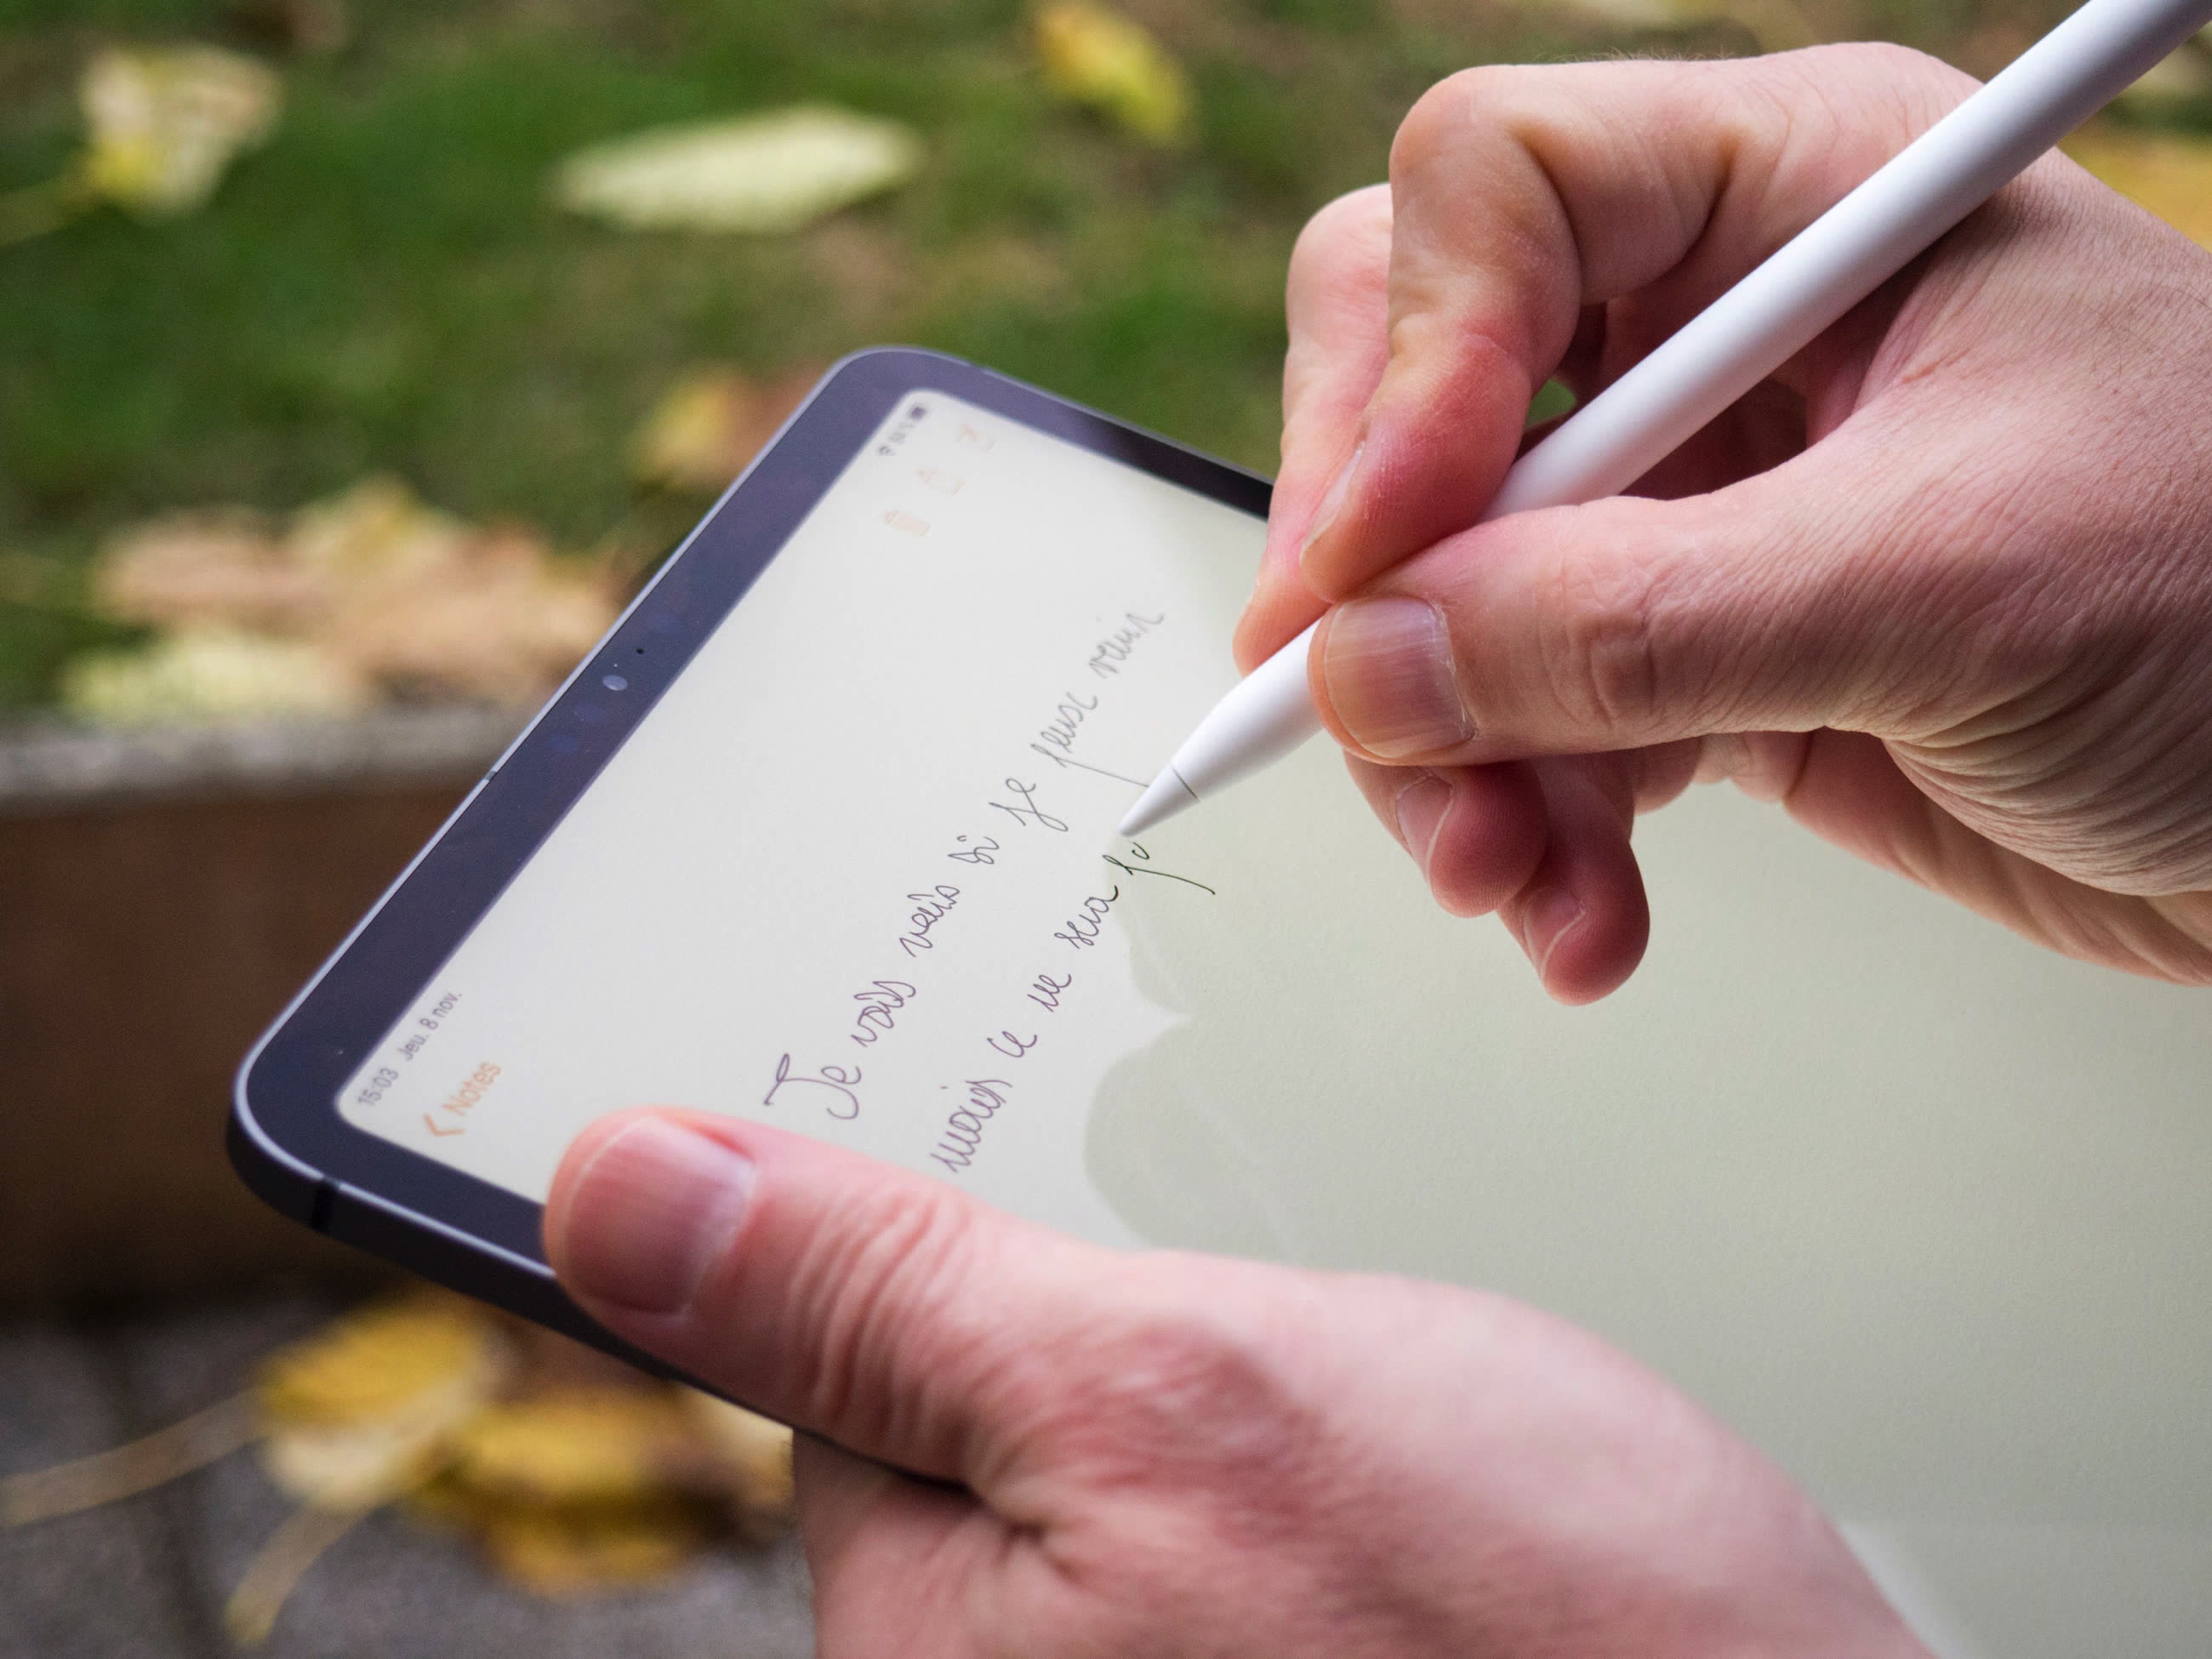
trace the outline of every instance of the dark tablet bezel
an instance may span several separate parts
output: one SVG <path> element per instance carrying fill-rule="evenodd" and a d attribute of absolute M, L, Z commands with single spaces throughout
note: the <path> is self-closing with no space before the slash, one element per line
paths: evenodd
<path fill-rule="evenodd" d="M 573 1328 L 573 1314 L 551 1283 L 538 1241 L 541 1206 L 354 1127 L 337 1113 L 337 1091 L 427 985 L 904 396 L 939 391 L 1242 510 L 1265 516 L 1271 487 L 1267 480 L 1025 384 L 950 356 L 904 347 L 863 351 L 837 364 L 263 1038 L 240 1070 L 230 1127 L 233 1159 L 254 1190 L 293 1217 L 547 1322 Z M 618 694 L 602 687 L 609 672 L 628 682 Z"/>

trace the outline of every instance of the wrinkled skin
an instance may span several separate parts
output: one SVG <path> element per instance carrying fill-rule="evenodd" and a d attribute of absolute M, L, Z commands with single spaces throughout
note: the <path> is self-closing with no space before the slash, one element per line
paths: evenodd
<path fill-rule="evenodd" d="M 547 1212 L 546 1242 L 566 1287 L 608 1328 L 811 1435 L 798 1446 L 799 1504 L 824 1659 L 1148 1659 L 1157 1656 L 1709 1658 L 1926 1659 L 1826 1522 L 1774 1467 L 1657 1378 L 1572 1327 L 1498 1297 L 1391 1278 L 1322 1274 L 1194 1255 L 1110 1252 L 1006 1216 L 938 1182 L 785 1133 L 708 1114 L 627 1113 L 594 1125 L 569 1152 Z"/>
<path fill-rule="evenodd" d="M 2184 981 L 2212 980 L 2212 261 L 2057 159 L 2044 161 L 1624 499 L 1468 529 L 1514 455 L 1529 392 L 1555 369 L 1585 395 L 1602 385 L 1970 89 L 1940 64 L 1859 46 L 1732 64 L 1616 64 L 1469 72 L 1425 98 L 1401 133 L 1389 189 L 1346 198 L 1316 217 L 1294 260 L 1284 468 L 1264 572 L 1237 642 L 1248 666 L 1337 601 L 1314 655 L 1315 691 L 1369 797 L 1455 911 L 1501 911 L 1559 998 L 1601 996 L 1634 968 L 1647 926 L 1629 827 L 1699 775 L 1731 776 L 1828 837 L 2078 957 Z M 1174 1255 L 1116 1255 L 1012 1219 L 942 1184 L 760 1125 L 671 1110 L 610 1117 L 569 1149 L 545 1215 L 548 1254 L 574 1297 L 611 1329 L 800 1429 L 799 1498 L 825 1658 L 1455 1656 L 1486 1659 L 1925 1659 L 1829 1527 L 1779 1471 L 1656 1376 L 1550 1316 L 1479 1291 Z"/>
<path fill-rule="evenodd" d="M 1431 90 L 1401 129 L 1389 185 L 1338 200 L 1309 226 L 1292 263 L 1284 463 L 1263 574 L 1237 640 L 1247 667 L 1345 597 L 1406 596 L 1430 606 L 1449 661 L 1432 675 L 1365 647 L 1335 611 L 1313 655 L 1315 695 L 1376 811 L 1422 863 L 1438 902 L 1462 915 L 1499 910 L 1556 998 L 1587 1001 L 1617 987 L 1641 957 L 1648 921 L 1629 827 L 1698 777 L 1729 776 L 1834 842 L 2075 957 L 2190 983 L 2212 983 L 2212 258 L 2054 155 L 2043 161 L 1622 498 L 1469 527 L 1514 458 L 1527 398 L 1553 371 L 1584 397 L 1597 392 L 1972 89 L 1966 77 L 1898 48 L 1855 46 L 1729 64 L 1613 64 L 1467 71 Z"/>

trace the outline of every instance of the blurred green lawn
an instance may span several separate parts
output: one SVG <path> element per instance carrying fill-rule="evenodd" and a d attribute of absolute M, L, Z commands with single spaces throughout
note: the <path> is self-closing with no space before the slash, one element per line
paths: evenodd
<path fill-rule="evenodd" d="M 577 549 L 624 523 L 665 543 L 697 505 L 640 508 L 625 471 L 627 439 L 672 378 L 704 359 L 767 372 L 884 339 L 917 342 L 978 359 L 1265 471 L 1275 461 L 1285 263 L 1304 216 L 1335 193 L 1382 178 L 1396 121 L 1424 87 L 1465 64 L 1638 49 L 1720 54 L 1757 47 L 1747 27 L 1723 20 L 1642 33 L 1576 11 L 1480 0 L 1188 0 L 1129 4 L 1185 60 L 1200 94 L 1197 137 L 1182 151 L 1152 152 L 1046 94 L 1015 0 L 355 0 L 353 44 L 330 58 L 287 60 L 288 107 L 272 143 L 243 161 L 199 216 L 151 227 L 105 211 L 42 240 L 0 250 L 0 550 L 80 563 L 116 524 L 174 506 L 236 501 L 283 509 L 388 468 L 439 505 L 475 518 L 523 518 Z M 788 239 L 625 233 L 558 215 L 545 196 L 548 166 L 578 145 L 654 125 L 812 98 L 904 118 L 926 136 L 929 161 L 911 185 Z M 79 141 L 75 79 L 88 53 L 108 40 L 243 43 L 221 0 L 0 0 L 0 191 L 60 170 Z M 57 655 L 90 625 L 0 599 L 0 707 L 43 696 Z M 1855 28 L 1941 44 L 1996 14 L 2039 22 L 2036 7 L 1893 2 L 1850 12 Z"/>

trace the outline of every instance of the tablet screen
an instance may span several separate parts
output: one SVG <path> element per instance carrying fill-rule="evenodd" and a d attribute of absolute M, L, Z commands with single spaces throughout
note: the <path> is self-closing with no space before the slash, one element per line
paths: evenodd
<path fill-rule="evenodd" d="M 933 390 L 902 398 L 770 565 L 340 1094 L 340 1111 L 353 1124 L 528 1198 L 543 1199 L 562 1147 L 591 1118 L 629 1103 L 666 1101 L 759 1117 L 956 1181 L 999 1203 L 1103 1239 L 1133 1237 L 1085 1174 L 1085 1124 L 1104 1079 L 1176 1021 L 1174 993 L 1132 959 L 1136 915 L 1183 908 L 1201 922 L 1229 874 L 1212 855 L 1194 865 L 1111 836 L 1111 827 L 1199 714 L 1233 682 L 1226 628 L 1255 569 L 1264 528 L 1255 517 Z"/>

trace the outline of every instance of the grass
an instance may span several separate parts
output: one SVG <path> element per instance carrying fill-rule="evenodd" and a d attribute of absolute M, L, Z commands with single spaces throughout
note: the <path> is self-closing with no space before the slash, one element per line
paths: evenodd
<path fill-rule="evenodd" d="M 672 538 L 688 508 L 641 512 L 624 470 L 625 441 L 658 394 L 686 367 L 713 359 L 767 373 L 880 340 L 911 340 L 976 358 L 1266 471 L 1275 459 L 1283 270 L 1298 226 L 1330 196 L 1382 177 L 1395 122 L 1424 87 L 1459 65 L 1654 45 L 1691 52 L 1748 49 L 1745 31 L 1724 21 L 1656 38 L 1502 0 L 1129 0 L 1190 67 L 1200 100 L 1195 141 L 1176 153 L 1150 152 L 1045 93 L 1013 0 L 356 0 L 354 41 L 332 58 L 285 61 L 289 104 L 275 140 L 238 166 L 206 211 L 160 226 L 106 212 L 0 253 L 0 550 L 65 573 L 119 523 L 177 506 L 233 501 L 285 508 L 385 469 L 465 515 L 528 520 L 577 548 L 624 524 Z M 549 166 L 577 145 L 657 124 L 820 98 L 906 119 L 927 136 L 927 167 L 905 190 L 786 240 L 628 234 L 560 216 L 544 196 Z M 0 0 L 0 191 L 52 175 L 77 143 L 75 76 L 103 41 L 240 40 L 220 0 Z M 44 697 L 59 656 L 98 630 L 0 583 L 0 707 Z M 1982 15 L 1953 0 L 1943 26 Z"/>

